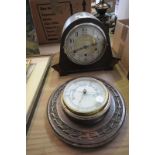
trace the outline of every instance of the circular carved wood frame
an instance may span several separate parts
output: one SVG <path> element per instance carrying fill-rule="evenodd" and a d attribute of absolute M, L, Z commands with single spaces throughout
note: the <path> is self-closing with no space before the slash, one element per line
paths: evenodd
<path fill-rule="evenodd" d="M 119 131 L 124 121 L 125 117 L 125 106 L 124 101 L 122 97 L 118 91 L 112 86 L 102 79 L 96 78 L 97 79 L 101 81 L 108 89 L 110 93 L 111 99 L 111 104 L 109 109 L 102 119 L 96 123 L 89 124 L 84 124 L 74 121 L 67 116 L 62 107 L 61 102 L 61 96 L 64 89 L 66 85 L 69 81 L 58 87 L 51 96 L 49 100 L 48 107 L 48 118 L 51 125 L 56 134 L 58 135 L 60 139 L 69 144 L 73 146 L 85 148 L 89 148 L 98 147 L 103 145 L 109 142 L 115 138 Z"/>

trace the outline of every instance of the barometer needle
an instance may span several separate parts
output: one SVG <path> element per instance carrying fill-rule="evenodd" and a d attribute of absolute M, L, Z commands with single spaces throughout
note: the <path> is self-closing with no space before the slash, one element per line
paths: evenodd
<path fill-rule="evenodd" d="M 92 94 L 96 94 L 96 92 L 87 92 L 88 95 Z M 84 92 L 79 90 L 78 90 L 78 92 Z"/>
<path fill-rule="evenodd" d="M 79 101 L 80 104 L 83 98 L 84 95 L 83 92 Z"/>

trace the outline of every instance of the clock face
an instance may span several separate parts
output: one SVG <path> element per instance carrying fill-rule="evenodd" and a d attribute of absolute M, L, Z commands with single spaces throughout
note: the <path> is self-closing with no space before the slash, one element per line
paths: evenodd
<path fill-rule="evenodd" d="M 106 46 L 106 38 L 104 33 L 102 29 L 96 25 L 91 23 L 84 23 L 76 26 L 71 29 L 65 39 L 64 46 L 64 50 L 68 58 L 73 62 L 80 65 L 87 65 L 92 64 L 96 62 L 104 55 Z"/>
<path fill-rule="evenodd" d="M 67 84 L 64 90 L 63 95 L 63 101 L 66 106 L 73 112 L 81 114 L 89 115 L 90 114 L 94 114 L 102 109 L 107 103 L 109 95 L 106 87 L 100 81 L 93 78 L 81 77 L 83 78 L 80 78 L 73 80 Z"/>

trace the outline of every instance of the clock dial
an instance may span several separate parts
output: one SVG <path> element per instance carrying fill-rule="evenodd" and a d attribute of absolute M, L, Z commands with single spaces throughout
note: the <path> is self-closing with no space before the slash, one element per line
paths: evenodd
<path fill-rule="evenodd" d="M 64 90 L 63 95 L 63 101 L 64 103 L 72 112 L 84 114 L 86 115 L 93 114 L 101 110 L 106 104 L 108 100 L 108 96 L 109 96 L 107 88 L 99 81 L 93 78 L 92 78 L 82 77 L 84 78 L 80 78 L 73 80 L 72 81 L 68 83 Z"/>
<path fill-rule="evenodd" d="M 72 28 L 65 39 L 64 46 L 64 50 L 69 59 L 73 62 L 77 64 L 84 65 L 92 64 L 96 62 L 104 55 L 106 46 L 106 38 L 104 33 L 98 26 L 91 23 L 82 23 L 84 24 L 80 24 Z"/>

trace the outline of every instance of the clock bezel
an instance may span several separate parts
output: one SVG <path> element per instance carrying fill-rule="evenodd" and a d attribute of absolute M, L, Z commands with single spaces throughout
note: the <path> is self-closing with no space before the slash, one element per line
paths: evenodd
<path fill-rule="evenodd" d="M 104 32 L 99 26 L 94 24 L 95 23 L 83 23 L 79 24 L 75 26 L 71 29 L 70 30 L 66 36 L 64 42 L 64 52 L 67 56 L 69 60 L 78 65 L 88 65 L 93 64 L 100 60 L 105 53 L 107 45 L 107 40 L 106 36 Z M 98 31 L 100 31 L 103 37 L 104 41 L 104 46 L 102 50 L 98 56 L 97 58 L 92 61 L 88 63 L 84 62 L 86 63 L 80 63 L 82 62 L 75 59 L 72 57 L 70 56 L 73 56 L 68 53 L 70 52 L 66 52 L 65 45 L 65 43 L 68 38 L 73 31 L 78 28 L 82 26 L 91 26 L 98 29 Z"/>

